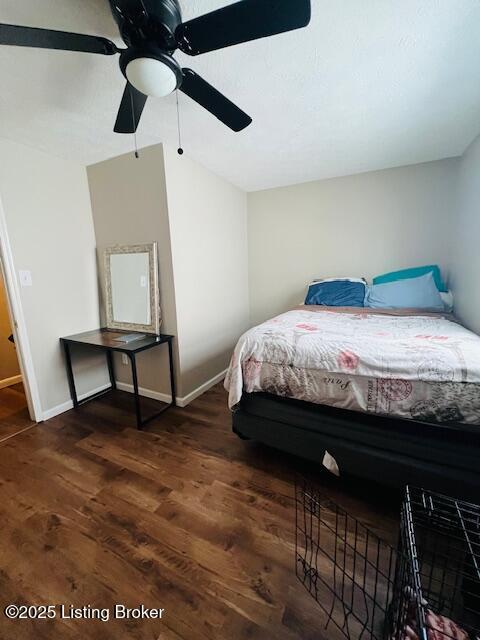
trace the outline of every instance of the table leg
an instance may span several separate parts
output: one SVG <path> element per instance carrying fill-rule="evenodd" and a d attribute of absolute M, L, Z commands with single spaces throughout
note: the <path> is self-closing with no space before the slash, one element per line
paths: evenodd
<path fill-rule="evenodd" d="M 138 381 L 136 363 L 135 353 L 131 353 L 127 355 L 129 355 L 131 364 L 133 385 L 134 389 L 134 394 L 135 406 L 137 425 L 137 429 L 141 429 L 142 427 L 141 408 L 140 403 L 140 399 L 138 387 Z"/>
<path fill-rule="evenodd" d="M 170 377 L 171 393 L 171 404 L 174 406 L 176 403 L 176 392 L 174 372 L 173 355 L 172 342 L 171 338 L 168 342 L 169 362 Z"/>
<path fill-rule="evenodd" d="M 113 354 L 112 351 L 108 350 L 106 352 L 107 362 L 109 374 L 110 382 L 113 390 L 114 390 L 118 387 L 116 387 L 115 375 L 113 358 Z"/>
<path fill-rule="evenodd" d="M 77 408 L 79 405 L 75 385 L 73 370 L 71 357 L 70 346 L 68 342 L 64 341 L 63 342 L 64 351 L 66 363 L 67 376 L 70 392 L 73 403 L 74 408 Z"/>

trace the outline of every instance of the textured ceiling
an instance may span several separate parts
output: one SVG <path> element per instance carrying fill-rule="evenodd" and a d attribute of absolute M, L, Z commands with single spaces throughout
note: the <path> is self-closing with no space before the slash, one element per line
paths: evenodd
<path fill-rule="evenodd" d="M 191 58 L 178 52 L 177 59 L 185 66 L 191 66 L 252 116 L 254 123 L 242 133 L 233 133 L 180 93 L 183 146 L 187 154 L 240 187 L 252 190 L 460 155 L 480 130 L 480 1 L 471 0 L 312 0 L 312 24 L 306 29 Z M 0 48 L 0 136 L 34 146 L 55 155 L 90 164 L 133 149 L 133 137 L 114 134 L 112 130 L 124 83 L 116 57 L 4 47 Z M 104 35 L 122 45 L 106 0 L 0 0 L 0 21 Z M 139 147 L 161 142 L 176 145 L 176 117 L 174 96 L 148 102 L 138 133 Z M 228 0 L 182 0 L 184 20 L 227 4 Z"/>

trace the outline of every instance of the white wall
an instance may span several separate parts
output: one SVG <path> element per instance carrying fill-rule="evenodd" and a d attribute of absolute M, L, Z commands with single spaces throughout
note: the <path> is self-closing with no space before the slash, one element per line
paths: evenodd
<path fill-rule="evenodd" d="M 480 135 L 472 143 L 460 160 L 457 199 L 457 205 L 453 213 L 454 225 L 456 232 L 452 239 L 451 264 L 451 285 L 455 300 L 455 311 L 460 320 L 469 328 L 480 333 Z"/>
<path fill-rule="evenodd" d="M 179 392 L 181 396 L 187 395 L 227 368 L 233 347 L 241 333 L 249 326 L 247 225 L 247 202 L 245 193 L 183 155 L 179 156 L 173 148 L 164 147 L 165 167 L 174 277 L 181 376 Z"/>
<path fill-rule="evenodd" d="M 455 210 L 456 180 L 458 158 L 374 172 L 252 193 L 248 197 L 249 284 L 252 323 L 257 323 L 303 302 L 306 284 L 315 277 L 354 276 L 370 278 L 383 272 L 421 264 L 438 263 L 446 273 L 449 262 L 452 221 L 451 213 Z"/>
<path fill-rule="evenodd" d="M 248 194 L 248 216 L 246 194 L 186 157 L 160 145 L 142 151 L 138 162 L 131 154 L 88 168 L 99 248 L 107 244 L 158 240 L 161 246 L 160 261 L 164 330 L 178 335 L 179 396 L 187 396 L 227 367 L 234 343 L 248 326 L 300 303 L 308 280 L 322 276 L 362 275 L 369 278 L 382 271 L 433 262 L 439 263 L 445 273 L 450 266 L 458 313 L 468 325 L 479 330 L 478 250 L 479 220 L 477 209 L 480 193 L 480 142 L 474 143 L 463 159 L 453 159 Z M 16 269 L 31 269 L 34 287 L 20 289 L 43 409 L 48 412 L 70 399 L 58 337 L 100 326 L 95 240 L 86 169 L 12 142 L 0 140 L 0 194 L 4 205 Z M 82 357 L 77 368 L 79 393 L 85 393 L 106 382 L 105 366 L 95 357 Z M 146 374 L 142 386 L 168 391 L 156 360 L 140 372 Z"/>
<path fill-rule="evenodd" d="M 16 270 L 27 269 L 32 272 L 33 287 L 20 289 L 43 412 L 49 411 L 70 400 L 63 358 L 59 342 L 61 336 L 98 328 L 99 314 L 94 236 L 87 179 L 85 168 L 45 154 L 28 147 L 0 139 L 0 189 Z M 103 367 L 97 367 L 97 356 L 93 358 L 81 357 L 77 359 L 78 393 L 84 393 L 104 383 L 106 379 Z"/>
<path fill-rule="evenodd" d="M 89 167 L 88 173 L 97 245 L 99 253 L 110 244 L 127 244 L 157 240 L 159 244 L 160 268 L 160 289 L 163 320 L 162 331 L 175 335 L 175 348 L 178 397 L 183 400 L 227 367 L 234 344 L 249 322 L 246 194 L 183 155 L 179 157 L 175 150 L 157 145 L 141 150 L 139 161 L 130 153 Z M 140 385 L 153 392 L 168 393 L 168 370 L 164 352 L 157 350 L 145 354 L 139 361 Z M 130 372 L 117 361 L 117 378 L 122 382 L 129 382 Z"/>

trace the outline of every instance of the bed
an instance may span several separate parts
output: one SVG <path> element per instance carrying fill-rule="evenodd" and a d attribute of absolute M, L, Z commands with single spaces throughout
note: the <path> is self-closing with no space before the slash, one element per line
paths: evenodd
<path fill-rule="evenodd" d="M 233 416 L 233 429 L 241 437 L 256 440 L 321 463 L 326 450 L 336 459 L 341 472 L 368 477 L 399 486 L 408 481 L 464 496 L 480 493 L 480 337 L 464 328 L 449 314 L 409 310 L 386 310 L 313 306 L 302 306 L 272 319 L 246 332 L 236 346 L 225 381 Z"/>

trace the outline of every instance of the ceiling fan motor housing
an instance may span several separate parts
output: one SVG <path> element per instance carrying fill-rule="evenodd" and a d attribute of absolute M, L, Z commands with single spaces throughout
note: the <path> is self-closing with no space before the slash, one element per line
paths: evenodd
<path fill-rule="evenodd" d="M 127 80 L 139 91 L 145 95 L 162 97 L 179 88 L 182 82 L 182 70 L 172 55 L 177 47 L 175 33 L 182 20 L 181 11 L 177 0 L 110 0 L 113 15 L 119 27 L 121 35 L 128 47 L 120 56 L 120 68 Z"/>
<path fill-rule="evenodd" d="M 178 47 L 175 36 L 175 31 L 182 22 L 181 10 L 177 0 L 109 0 L 114 18 L 118 25 L 122 38 L 128 47 L 140 48 L 147 43 L 155 43 L 157 47 L 168 52 L 172 52 Z"/>

